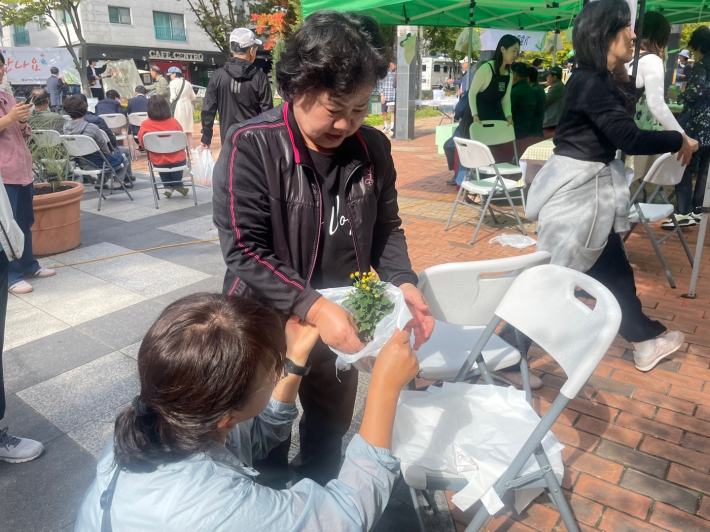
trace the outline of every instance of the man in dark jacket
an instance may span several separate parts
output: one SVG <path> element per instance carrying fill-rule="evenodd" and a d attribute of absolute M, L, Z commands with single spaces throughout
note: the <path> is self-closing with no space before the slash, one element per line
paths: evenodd
<path fill-rule="evenodd" d="M 50 106 L 53 111 L 60 109 L 65 98 L 70 89 L 69 85 L 65 81 L 64 77 L 59 77 L 59 69 L 53 65 L 50 69 L 51 76 L 47 80 L 47 90 L 50 96 Z"/>
<path fill-rule="evenodd" d="M 533 66 L 528 69 L 528 81 L 536 97 L 536 105 L 532 123 L 531 134 L 532 137 L 543 137 L 543 122 L 546 106 L 546 95 L 544 90 L 540 85 L 538 81 L 539 75 L 538 70 Z"/>
<path fill-rule="evenodd" d="M 220 131 L 222 144 L 224 144 L 226 132 L 231 125 L 249 120 L 264 112 L 273 108 L 272 92 L 267 76 L 253 64 L 258 46 L 263 43 L 248 28 L 238 28 L 231 32 L 230 42 L 234 57 L 222 68 L 215 71 L 210 80 L 203 103 L 202 116 L 202 146 L 207 148 L 212 144 L 213 128 L 216 113 L 219 113 Z"/>
<path fill-rule="evenodd" d="M 147 112 L 148 102 L 147 93 L 147 89 L 142 86 L 135 87 L 135 98 L 130 98 L 127 102 L 127 116 L 136 113 Z M 136 135 L 138 134 L 140 128 L 139 126 L 129 125 L 131 134 Z"/>
<path fill-rule="evenodd" d="M 105 71 L 110 61 L 107 61 L 103 67 L 97 68 L 98 62 L 96 59 L 90 59 L 87 68 L 87 76 L 91 89 L 92 97 L 96 98 L 100 100 L 104 99 L 104 92 L 101 80 L 101 76 Z"/>

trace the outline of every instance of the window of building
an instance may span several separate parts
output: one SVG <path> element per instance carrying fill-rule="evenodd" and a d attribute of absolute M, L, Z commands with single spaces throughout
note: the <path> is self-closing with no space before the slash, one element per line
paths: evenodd
<path fill-rule="evenodd" d="M 441 66 L 437 64 L 435 65 L 434 66 L 434 72 L 440 72 Z"/>
<path fill-rule="evenodd" d="M 155 34 L 155 38 L 159 40 L 187 41 L 183 14 L 178 14 L 153 11 Z"/>
<path fill-rule="evenodd" d="M 64 25 L 71 24 L 71 17 L 70 13 L 66 10 L 62 9 L 64 10 L 57 10 L 55 13 L 56 19 L 59 24 Z"/>
<path fill-rule="evenodd" d="M 30 42 L 29 33 L 24 25 L 14 25 L 13 40 L 13 45 L 17 47 L 22 46 L 29 46 Z"/>
<path fill-rule="evenodd" d="M 38 30 L 42 30 L 47 28 L 48 24 L 46 18 L 43 16 L 39 16 L 36 21 L 37 22 Z"/>
<path fill-rule="evenodd" d="M 446 66 L 443 67 L 443 72 L 446 73 L 448 72 L 448 67 Z"/>
<path fill-rule="evenodd" d="M 422 72 L 426 72 L 427 70 L 427 66 L 428 65 L 424 64 L 422 66 Z"/>
<path fill-rule="evenodd" d="M 119 7 L 113 6 L 108 6 L 109 16 L 110 23 L 115 24 L 119 24 L 130 25 L 131 21 L 130 8 Z"/>

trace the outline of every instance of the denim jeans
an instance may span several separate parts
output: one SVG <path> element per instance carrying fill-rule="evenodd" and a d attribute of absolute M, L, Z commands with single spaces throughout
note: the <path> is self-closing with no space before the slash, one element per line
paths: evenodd
<path fill-rule="evenodd" d="M 0 288 L 0 421 L 4 416 L 6 405 L 4 386 L 2 360 L 2 355 L 6 314 L 8 299 L 8 291 Z M 0 287 L 4 287 L 7 283 L 9 271 L 9 261 L 4 251 L 0 251 Z"/>
<path fill-rule="evenodd" d="M 181 187 L 185 187 L 182 181 L 183 175 L 183 170 L 172 172 L 159 172 L 161 180 L 164 184 L 169 183 L 167 186 L 174 188 Z M 153 169 L 159 170 L 160 168 L 181 166 L 186 164 L 186 160 L 177 163 L 173 163 L 168 165 L 153 165 Z"/>
<path fill-rule="evenodd" d="M 34 184 L 24 185 L 5 184 L 5 186 L 13 213 L 14 218 L 23 232 L 25 237 L 23 256 L 19 260 L 15 260 L 10 263 L 8 286 L 12 286 L 22 280 L 25 275 L 33 275 L 40 269 L 40 265 L 33 256 L 31 227 L 34 223 L 33 201 L 34 189 Z"/>
<path fill-rule="evenodd" d="M 677 199 L 678 210 L 678 214 L 685 215 L 692 213 L 694 208 L 702 206 L 705 192 L 708 169 L 710 165 L 710 147 L 701 147 L 693 156 L 691 162 L 686 168 L 680 183 L 675 187 Z M 693 188 L 693 176 L 697 173 L 697 178 L 694 190 Z"/>

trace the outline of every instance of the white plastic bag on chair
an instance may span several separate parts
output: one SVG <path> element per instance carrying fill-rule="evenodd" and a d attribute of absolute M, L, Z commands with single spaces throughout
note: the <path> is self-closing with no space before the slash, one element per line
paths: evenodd
<path fill-rule="evenodd" d="M 425 392 L 401 391 L 393 432 L 393 454 L 405 463 L 436 471 L 443 471 L 465 477 L 470 483 L 451 499 L 464 512 L 480 499 L 492 516 L 501 508 L 502 504 L 492 487 L 507 468 L 541 419 L 525 400 L 524 392 L 515 389 L 495 386 L 460 383 L 444 383 L 443 388 L 429 387 Z M 561 451 L 564 447 L 552 433 L 548 432 L 541 442 L 557 478 L 560 483 L 564 472 Z M 515 508 L 520 513 L 540 492 L 540 488 L 515 491 Z M 532 455 L 518 476 L 534 472 L 540 468 Z"/>
<path fill-rule="evenodd" d="M 402 291 L 391 284 L 387 284 L 385 294 L 387 298 L 395 304 L 393 311 L 382 319 L 376 326 L 373 339 L 359 352 L 352 354 L 343 353 L 331 347 L 332 351 L 338 355 L 336 366 L 339 370 L 349 369 L 351 364 L 361 371 L 371 372 L 374 364 L 374 359 L 394 333 L 396 328 L 402 330 L 413 317 L 407 306 Z M 324 289 L 317 291 L 328 300 L 339 305 L 343 305 L 353 287 Z"/>
<path fill-rule="evenodd" d="M 191 172 L 196 182 L 198 182 L 206 186 L 212 186 L 212 177 L 215 164 L 211 151 L 200 146 L 199 146 L 191 150 L 192 165 Z"/>

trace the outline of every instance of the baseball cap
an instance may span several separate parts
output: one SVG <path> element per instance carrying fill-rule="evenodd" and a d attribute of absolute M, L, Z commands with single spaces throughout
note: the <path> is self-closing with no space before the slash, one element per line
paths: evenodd
<path fill-rule="evenodd" d="M 690 53 L 686 48 L 679 53 L 679 55 L 684 57 L 686 58 L 690 58 Z"/>
<path fill-rule="evenodd" d="M 176 73 L 182 73 L 181 69 L 177 67 L 173 66 L 167 70 L 168 75 L 169 74 Z"/>
<path fill-rule="evenodd" d="M 562 71 L 561 67 L 557 66 L 554 66 L 549 69 L 548 73 L 555 76 L 559 79 L 562 79 Z"/>
<path fill-rule="evenodd" d="M 246 48 L 257 45 L 261 45 L 262 41 L 256 38 L 255 34 L 247 28 L 237 28 L 231 32 L 230 37 L 230 42 L 235 43 L 242 48 Z"/>

